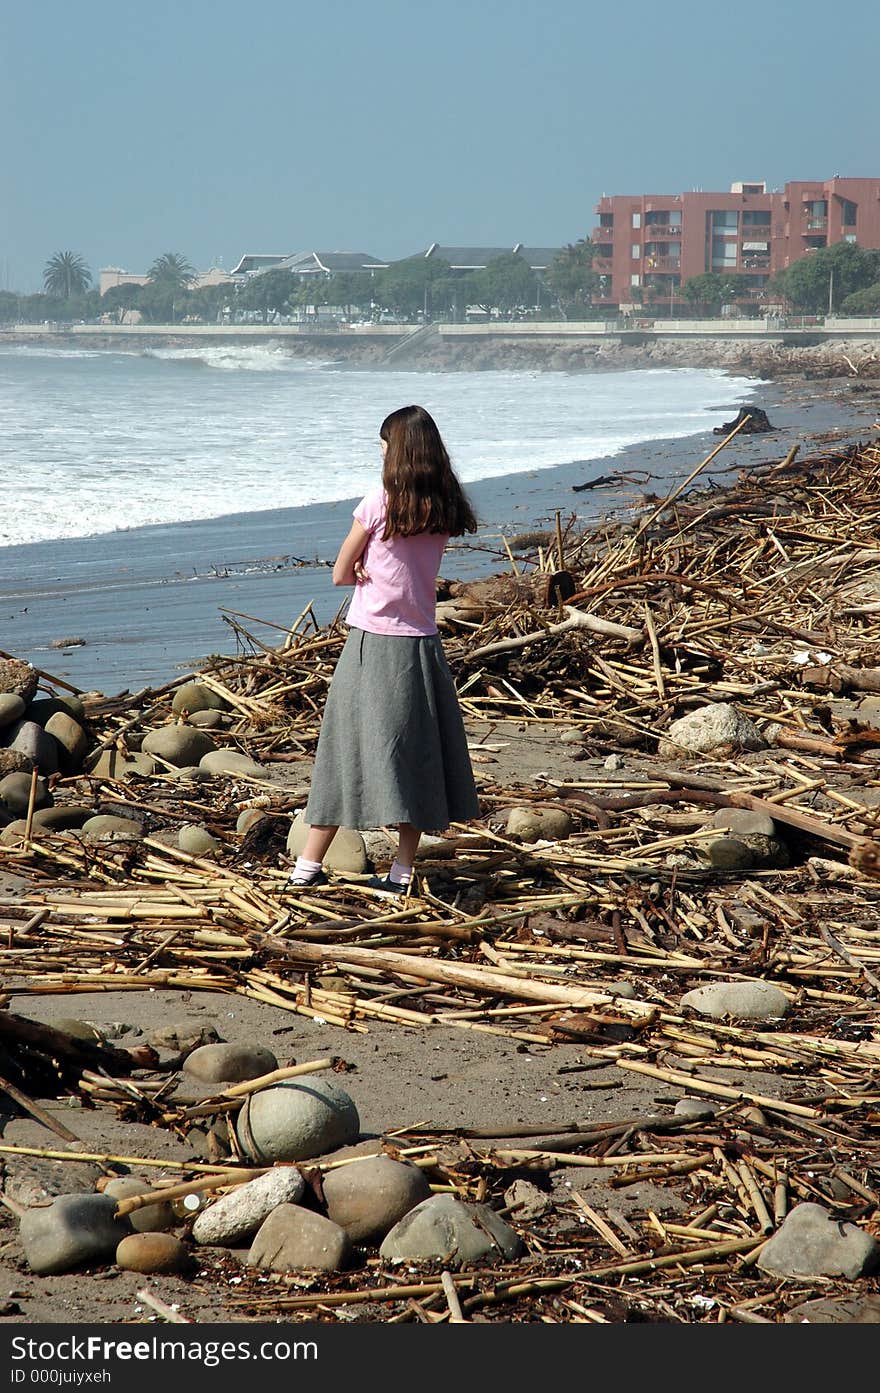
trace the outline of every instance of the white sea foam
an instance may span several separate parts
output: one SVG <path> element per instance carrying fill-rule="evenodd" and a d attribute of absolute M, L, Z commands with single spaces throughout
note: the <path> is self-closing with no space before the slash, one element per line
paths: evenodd
<path fill-rule="evenodd" d="M 607 373 L 475 372 L 430 373 L 350 369 L 293 358 L 274 345 L 212 346 L 133 353 L 4 346 L 0 351 L 0 431 L 10 463 L 5 480 L 0 546 L 356 498 L 379 480 L 379 424 L 388 411 L 417 400 L 435 415 L 462 482 L 539 470 L 574 461 L 605 460 L 635 442 L 700 433 L 726 420 L 758 385 L 754 379 L 732 378 L 717 370 L 667 369 Z M 180 371 L 185 364 L 203 365 L 207 371 Z"/>

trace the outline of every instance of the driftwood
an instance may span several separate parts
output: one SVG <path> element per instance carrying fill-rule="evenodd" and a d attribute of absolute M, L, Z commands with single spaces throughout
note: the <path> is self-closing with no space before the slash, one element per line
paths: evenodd
<path fill-rule="evenodd" d="M 541 641 L 579 629 L 632 642 L 640 641 L 644 636 L 641 630 L 609 621 L 566 604 L 564 608 L 568 618 L 543 630 L 485 645 L 470 652 L 470 659 L 481 659 L 495 654 L 517 650 Z"/>
<path fill-rule="evenodd" d="M 740 424 L 745 434 L 770 432 L 776 429 L 769 421 L 765 411 L 761 408 L 754 406 L 740 409 L 735 419 L 720 426 L 713 428 L 713 434 L 725 435 Z"/>
<path fill-rule="evenodd" d="M 880 693 L 880 667 L 862 668 L 836 662 L 832 664 L 805 667 L 802 676 L 803 685 L 830 691 L 836 694 L 849 690 Z"/>
<path fill-rule="evenodd" d="M 140 1045 L 131 1050 L 118 1050 L 108 1045 L 76 1039 L 62 1031 L 0 1009 L 0 1047 L 9 1053 L 6 1068 L 14 1071 L 20 1080 L 26 1084 L 33 1073 L 45 1087 L 46 1076 L 54 1073 L 60 1083 L 69 1083 L 78 1079 L 84 1069 L 101 1070 L 113 1076 L 129 1076 L 135 1067 L 149 1067 L 158 1063 L 158 1056 L 150 1046 Z"/>

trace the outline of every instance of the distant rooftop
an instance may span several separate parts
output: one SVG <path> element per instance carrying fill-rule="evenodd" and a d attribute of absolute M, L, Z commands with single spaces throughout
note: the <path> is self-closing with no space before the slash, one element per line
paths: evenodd
<path fill-rule="evenodd" d="M 516 254 L 522 256 L 533 270 L 544 270 L 559 253 L 560 248 L 528 247 L 520 243 L 511 246 L 489 247 L 449 246 L 433 243 L 422 254 L 425 258 L 436 257 L 449 263 L 453 270 L 461 271 L 482 270 L 492 261 L 504 255 Z"/>
<path fill-rule="evenodd" d="M 385 269 L 389 263 L 371 254 L 359 251 L 311 251 L 293 254 L 286 267 L 297 274 L 335 274 Z"/>

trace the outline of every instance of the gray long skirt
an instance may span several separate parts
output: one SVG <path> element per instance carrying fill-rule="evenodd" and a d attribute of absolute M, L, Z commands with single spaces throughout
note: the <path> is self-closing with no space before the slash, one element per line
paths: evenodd
<path fill-rule="evenodd" d="M 365 829 L 406 822 L 423 831 L 440 832 L 452 822 L 476 818 L 480 811 L 460 708 L 439 635 L 416 638 L 381 635 L 351 628 L 330 683 L 316 754 L 310 794 L 304 816 L 308 824 Z"/>

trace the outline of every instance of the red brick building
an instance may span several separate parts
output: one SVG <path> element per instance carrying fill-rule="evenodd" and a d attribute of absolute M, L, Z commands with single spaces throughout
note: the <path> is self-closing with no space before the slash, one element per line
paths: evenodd
<path fill-rule="evenodd" d="M 808 252 L 847 239 L 867 248 L 880 249 L 880 179 L 834 177 L 830 180 L 789 182 L 783 190 L 769 191 L 763 182 L 734 183 L 729 193 L 692 192 L 675 195 L 603 196 L 596 208 L 600 220 L 591 237 L 596 246 L 593 268 L 602 278 L 594 303 L 612 309 L 632 303 L 669 310 L 681 304 L 681 290 L 689 278 L 711 272 L 736 278 L 743 288 L 739 300 L 760 301 L 771 277 Z"/>

